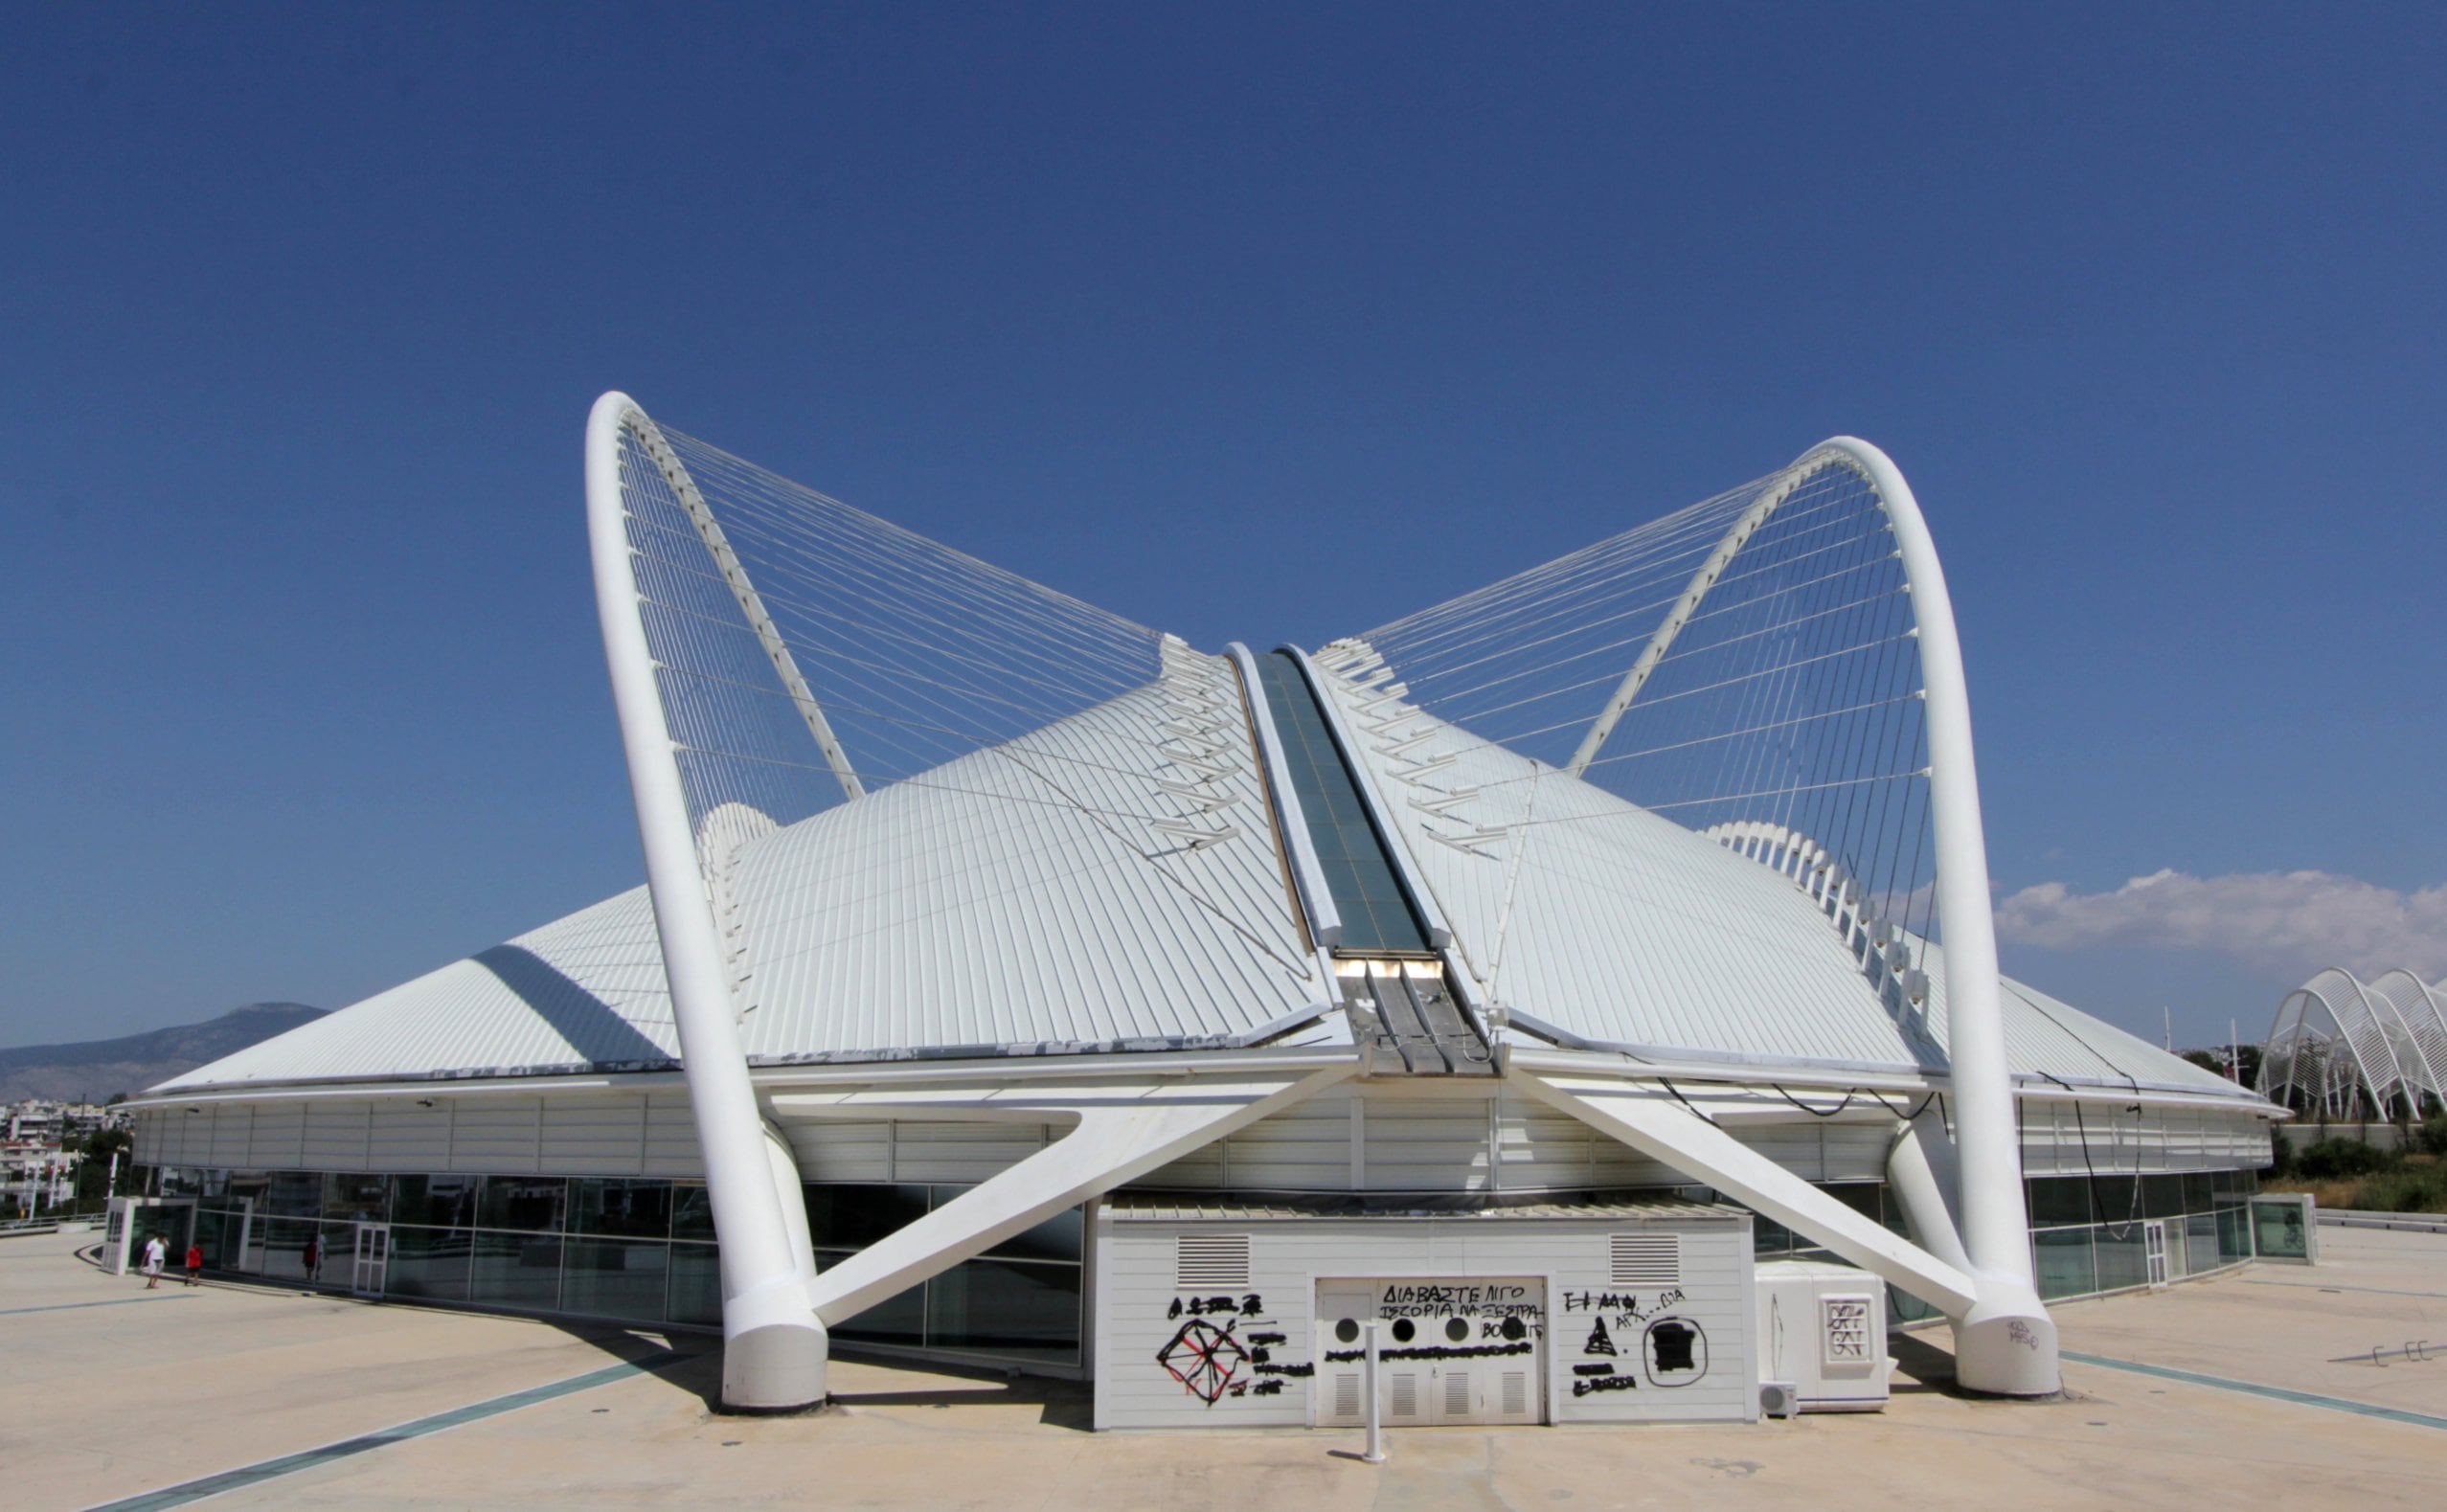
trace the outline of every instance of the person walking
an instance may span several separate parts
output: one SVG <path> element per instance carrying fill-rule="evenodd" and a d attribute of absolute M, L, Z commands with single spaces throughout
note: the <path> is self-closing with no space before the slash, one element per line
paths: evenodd
<path fill-rule="evenodd" d="M 185 1256 L 186 1284 L 192 1288 L 199 1283 L 204 1262 L 204 1255 L 199 1244 L 191 1242 Z"/>
<path fill-rule="evenodd" d="M 147 1277 L 147 1289 L 158 1288 L 167 1254 L 167 1244 L 160 1234 L 156 1234 L 148 1238 L 143 1250 L 142 1269 Z"/>
<path fill-rule="evenodd" d="M 318 1235 L 309 1235 L 304 1250 L 303 1258 L 306 1280 L 311 1284 L 319 1282 L 319 1271 L 322 1260 L 322 1250 Z"/>

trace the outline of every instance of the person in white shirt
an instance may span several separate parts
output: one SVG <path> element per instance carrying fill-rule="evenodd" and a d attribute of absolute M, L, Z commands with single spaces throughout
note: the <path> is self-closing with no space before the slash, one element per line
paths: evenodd
<path fill-rule="evenodd" d="M 158 1288 L 167 1253 L 166 1241 L 157 1234 L 149 1238 L 144 1247 L 142 1268 L 147 1278 L 147 1289 Z"/>

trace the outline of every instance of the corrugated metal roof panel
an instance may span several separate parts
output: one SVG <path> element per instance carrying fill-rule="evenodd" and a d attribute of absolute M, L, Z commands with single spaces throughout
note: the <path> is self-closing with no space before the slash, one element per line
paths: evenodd
<path fill-rule="evenodd" d="M 1225 661 L 1183 653 L 1161 683 L 750 842 L 731 874 L 749 972 L 742 1037 L 753 1060 L 890 1059 L 917 1053 L 1216 1043 L 1252 1035 L 1332 996 L 1301 935 L 1277 853 L 1235 675 Z M 649 901 L 642 887 L 178 1078 L 166 1086 L 626 1068 L 672 1063 L 677 1048 Z M 1205 775 L 1176 765 L 1165 749 L 1185 716 L 1216 732 Z M 1190 830 L 1232 836 L 1195 845 Z"/>
<path fill-rule="evenodd" d="M 670 1065 L 677 1046 L 650 905 L 642 886 L 165 1083 L 170 1089 L 261 1081 L 360 1079 L 436 1073 L 477 1074 Z"/>
<path fill-rule="evenodd" d="M 1485 996 L 1590 1040 L 1771 1058 L 1912 1066 L 1917 1059 L 1834 931 L 1788 880 L 1661 817 L 1399 702 L 1364 715 L 1348 681 L 1327 672 L 1323 680 L 1364 745 L 1359 755 Z"/>
<path fill-rule="evenodd" d="M 1157 686 L 1124 696 L 1019 740 L 976 754 L 767 837 L 744 851 L 736 874 L 754 984 L 745 1033 L 752 1057 L 781 1058 L 916 1046 L 1075 1042 L 1239 1035 L 1330 996 L 1293 914 L 1233 673 L 1219 659 L 1203 659 L 1195 688 L 1218 727 L 1231 732 L 1200 804 L 1179 804 L 1157 783 L 1186 779 L 1163 758 L 1167 700 Z M 1196 846 L 1160 823 L 1233 831 L 1233 838 Z"/>

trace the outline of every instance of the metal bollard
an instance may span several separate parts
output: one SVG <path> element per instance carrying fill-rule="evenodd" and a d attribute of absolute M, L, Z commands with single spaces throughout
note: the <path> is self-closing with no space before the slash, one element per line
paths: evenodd
<path fill-rule="evenodd" d="M 1365 1340 L 1365 1400 L 1367 1430 L 1366 1449 L 1362 1459 L 1372 1464 L 1383 1464 L 1387 1458 L 1384 1446 L 1379 1395 L 1379 1335 L 1384 1325 L 1382 1320 L 1371 1320 L 1362 1323 Z"/>

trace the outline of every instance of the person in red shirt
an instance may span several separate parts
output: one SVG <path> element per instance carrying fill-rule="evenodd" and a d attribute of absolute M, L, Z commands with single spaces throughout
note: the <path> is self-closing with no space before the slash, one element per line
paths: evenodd
<path fill-rule="evenodd" d="M 188 1285 L 192 1287 L 199 1283 L 204 1262 L 203 1252 L 198 1244 L 191 1243 L 185 1257 L 186 1279 Z"/>

